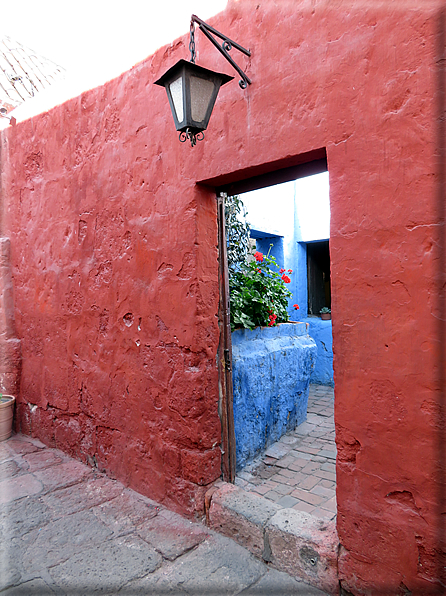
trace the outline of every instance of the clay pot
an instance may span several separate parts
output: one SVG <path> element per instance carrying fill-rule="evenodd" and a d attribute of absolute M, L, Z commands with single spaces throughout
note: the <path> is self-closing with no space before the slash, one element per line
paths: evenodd
<path fill-rule="evenodd" d="M 15 397 L 10 395 L 3 395 L 0 399 L 0 441 L 4 441 L 10 437 L 12 433 L 12 427 L 14 408 Z"/>
<path fill-rule="evenodd" d="M 321 313 L 321 315 L 320 315 L 322 320 L 331 320 L 331 313 Z"/>

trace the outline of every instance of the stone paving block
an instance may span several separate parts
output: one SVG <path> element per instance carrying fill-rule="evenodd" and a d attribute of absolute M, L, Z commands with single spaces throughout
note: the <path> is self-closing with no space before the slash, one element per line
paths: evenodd
<path fill-rule="evenodd" d="M 162 563 L 162 557 L 143 540 L 134 536 L 117 538 L 86 549 L 74 555 L 67 560 L 51 568 L 49 572 L 55 583 L 65 591 L 73 592 L 77 594 L 114 593 L 130 581 L 144 576 L 155 571 Z"/>
<path fill-rule="evenodd" d="M 20 537 L 36 527 L 42 527 L 51 520 L 51 513 L 49 508 L 45 505 L 40 497 L 26 497 L 20 500 L 8 502 L 0 507 L 0 534 L 3 538 Z"/>
<path fill-rule="evenodd" d="M 286 468 L 283 468 L 278 471 L 278 475 L 288 479 L 294 476 L 295 472 Z"/>
<path fill-rule="evenodd" d="M 297 473 L 300 473 L 303 467 L 300 462 L 297 461 L 289 465 L 287 469 Z M 307 461 L 306 464 L 307 466 Z"/>
<path fill-rule="evenodd" d="M 270 548 L 272 564 L 278 569 L 303 580 L 320 589 L 331 594 L 338 594 L 339 590 L 337 568 L 338 539 L 334 523 L 321 520 L 313 516 L 291 509 L 282 509 L 271 518 L 266 527 L 266 531 Z"/>
<path fill-rule="evenodd" d="M 283 435 L 279 440 L 280 443 L 284 443 L 293 447 L 293 445 L 295 445 L 297 443 L 298 439 L 292 435 Z"/>
<path fill-rule="evenodd" d="M 253 477 L 252 474 L 246 471 L 242 470 L 242 471 L 238 473 L 238 476 L 243 479 L 247 481 L 251 481 Z"/>
<path fill-rule="evenodd" d="M 315 425 L 307 422 L 304 422 L 296 428 L 294 432 L 295 435 L 306 435 L 308 434 L 315 429 Z"/>
<path fill-rule="evenodd" d="M 304 474 L 314 474 L 321 469 L 320 467 L 320 463 L 318 462 L 311 461 L 307 463 L 305 467 L 300 470 Z"/>
<path fill-rule="evenodd" d="M 318 495 L 326 498 L 329 499 L 335 496 L 335 489 L 333 488 L 326 488 L 324 487 L 319 483 L 312 488 L 308 490 L 311 492 Z"/>
<path fill-rule="evenodd" d="M 320 506 L 321 508 L 326 509 L 332 512 L 336 513 L 337 509 L 336 498 L 335 496 L 330 499 L 330 500 L 323 502 Z"/>
<path fill-rule="evenodd" d="M 33 472 L 38 470 L 47 468 L 56 464 L 59 464 L 63 462 L 63 458 L 61 457 L 61 453 L 55 450 L 49 449 L 41 449 L 43 450 L 36 451 L 26 455 L 23 457 L 24 461 L 28 464 L 28 471 Z"/>
<path fill-rule="evenodd" d="M 90 478 L 80 483 L 50 493 L 42 496 L 42 501 L 51 508 L 55 517 L 77 512 L 85 509 L 89 509 L 104 502 L 109 501 L 121 494 L 123 486 L 103 476 Z"/>
<path fill-rule="evenodd" d="M 307 418 L 307 423 L 317 425 L 319 425 L 321 421 L 321 419 L 318 414 L 308 413 Z"/>
<path fill-rule="evenodd" d="M 45 448 L 45 445 L 37 441 L 32 441 L 28 438 L 23 435 L 13 436 L 7 441 L 7 448 L 11 454 L 22 455 L 38 451 L 39 450 Z"/>
<path fill-rule="evenodd" d="M 322 509 L 321 507 L 317 507 L 310 513 L 316 517 L 327 520 L 334 520 L 336 517 L 336 512 L 333 512 L 326 509 Z"/>
<path fill-rule="evenodd" d="M 18 555 L 18 550 L 17 545 L 12 543 L 12 538 L 8 537 L 6 541 L 3 535 L 2 537 L 2 541 L 0 545 L 0 590 L 3 596 L 3 590 L 20 583 L 22 578 L 22 575 L 20 567 L 20 558 Z"/>
<path fill-rule="evenodd" d="M 240 592 L 240 596 L 325 596 L 325 593 L 318 589 L 303 582 L 294 579 L 286 573 L 271 569 L 258 581 L 247 589 Z"/>
<path fill-rule="evenodd" d="M 120 495 L 91 509 L 91 511 L 96 517 L 113 530 L 114 534 L 120 534 L 134 529 L 143 522 L 156 516 L 162 510 L 156 504 L 151 502 L 143 497 L 138 496 L 132 491 L 125 489 Z"/>
<path fill-rule="evenodd" d="M 294 474 L 287 483 L 291 485 L 292 486 L 298 486 L 300 482 L 304 480 L 307 476 L 299 471 L 295 471 Z"/>
<path fill-rule="evenodd" d="M 23 556 L 24 567 L 27 572 L 38 571 L 43 568 L 56 565 L 87 548 L 100 544 L 112 535 L 111 530 L 104 524 L 97 520 L 91 512 L 82 511 L 49 523 L 42 528 L 36 528 L 25 535 L 24 540 L 25 549 Z"/>
<path fill-rule="evenodd" d="M 297 504 L 299 500 L 297 498 L 293 497 L 290 495 L 286 495 L 277 501 L 278 506 L 279 505 L 285 508 L 290 508 Z"/>
<path fill-rule="evenodd" d="M 318 506 L 326 500 L 325 498 L 315 494 L 299 488 L 296 488 L 290 495 L 294 497 L 309 504 L 314 506 Z"/>
<path fill-rule="evenodd" d="M 329 458 L 335 460 L 337 455 L 336 451 L 331 451 L 327 449 L 324 449 L 320 451 L 319 450 L 318 454 L 323 457 Z"/>
<path fill-rule="evenodd" d="M 321 466 L 321 469 L 325 471 L 334 472 L 335 474 L 336 468 L 336 467 L 334 463 L 330 463 L 328 462 Z"/>
<path fill-rule="evenodd" d="M 129 592 L 124 591 L 124 594 L 148 594 L 160 596 L 166 594 L 196 596 L 222 596 L 239 594 L 242 590 L 250 586 L 260 579 L 267 571 L 267 566 L 230 539 L 213 533 L 212 537 L 206 540 L 195 549 L 182 556 L 174 562 L 165 564 L 153 573 L 129 585 Z"/>
<path fill-rule="evenodd" d="M 43 489 L 43 484 L 31 474 L 23 474 L 10 479 L 6 479 L 0 482 L 0 505 L 28 496 L 34 495 L 40 493 Z"/>
<path fill-rule="evenodd" d="M 322 487 L 329 488 L 333 488 L 335 491 L 335 487 L 336 485 L 334 481 L 327 480 L 325 479 L 321 479 L 319 483 Z"/>
<path fill-rule="evenodd" d="M 264 556 L 264 527 L 270 518 L 281 508 L 277 505 L 269 502 L 262 497 L 247 492 L 228 484 L 214 493 L 212 499 L 209 513 L 210 527 L 233 539 L 259 557 Z"/>
<path fill-rule="evenodd" d="M 269 487 L 264 485 L 259 485 L 261 486 L 255 486 L 252 490 L 257 493 L 261 495 L 265 495 L 270 489 Z"/>
<path fill-rule="evenodd" d="M 275 492 L 277 492 L 281 495 L 286 495 L 292 492 L 293 489 L 294 491 L 294 487 L 289 485 L 280 483 L 277 487 L 276 486 Z"/>
<path fill-rule="evenodd" d="M 316 476 L 317 476 L 323 479 L 329 480 L 335 482 L 336 480 L 336 474 L 332 472 L 328 472 L 318 469 L 313 472 Z"/>
<path fill-rule="evenodd" d="M 157 516 L 147 520 L 138 526 L 137 533 L 141 538 L 149 544 L 166 559 L 173 560 L 195 547 L 210 536 L 203 525 L 192 522 L 171 511 L 163 510 Z"/>
<path fill-rule="evenodd" d="M 5 479 L 10 478 L 18 474 L 21 470 L 16 461 L 12 460 L 8 460 L 0 464 L 0 482 Z"/>
<path fill-rule="evenodd" d="M 298 460 L 305 460 L 305 464 L 312 460 L 312 454 L 307 453 L 303 451 L 299 451 L 299 448 L 295 448 L 294 451 L 293 455 L 295 459 L 295 461 L 299 461 L 301 465 L 301 461 Z"/>
<path fill-rule="evenodd" d="M 320 478 L 313 476 L 309 475 L 301 482 L 300 483 L 299 487 L 300 489 L 304 489 L 309 491 L 314 487 L 317 485 L 320 480 Z"/>
<path fill-rule="evenodd" d="M 287 455 L 276 462 L 276 467 L 285 468 L 287 468 L 290 464 L 294 463 L 295 459 L 293 456 Z"/>
<path fill-rule="evenodd" d="M 70 461 L 45 469 L 36 471 L 33 475 L 42 482 L 45 490 L 51 490 L 55 488 L 60 488 L 72 485 L 85 479 L 93 477 L 93 472 L 89 467 L 75 460 Z"/>
<path fill-rule="evenodd" d="M 272 458 L 280 459 L 281 458 L 287 454 L 290 450 L 290 446 L 283 443 L 276 443 L 271 446 L 265 451 L 265 456 Z"/>
<path fill-rule="evenodd" d="M 10 588 L 2 592 L 2 596 L 31 596 L 35 595 L 42 596 L 57 596 L 62 593 L 49 587 L 47 583 L 41 578 L 36 578 L 16 586 Z"/>
<path fill-rule="evenodd" d="M 264 497 L 274 502 L 278 501 L 282 496 L 281 494 L 273 490 L 271 490 L 266 493 L 265 493 Z"/>
<path fill-rule="evenodd" d="M 277 485 L 282 483 L 286 480 L 285 476 L 282 475 L 278 473 L 271 477 L 271 480 L 276 483 L 274 488 L 276 488 Z"/>
<path fill-rule="evenodd" d="M 265 456 L 261 459 L 263 459 L 264 463 L 268 465 L 273 464 L 277 461 L 277 458 Z"/>
<path fill-rule="evenodd" d="M 0 462 L 2 463 L 12 459 L 13 455 L 11 451 L 7 448 L 5 442 L 1 442 L 3 443 L 0 443 Z"/>
<path fill-rule="evenodd" d="M 292 508 L 298 511 L 304 512 L 307 513 L 312 514 L 317 508 L 303 501 L 298 501 L 298 503 L 297 504 L 292 506 Z"/>

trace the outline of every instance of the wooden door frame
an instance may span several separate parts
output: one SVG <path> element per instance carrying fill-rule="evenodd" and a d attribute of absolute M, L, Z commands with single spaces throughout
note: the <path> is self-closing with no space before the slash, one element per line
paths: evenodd
<path fill-rule="evenodd" d="M 225 226 L 225 203 L 226 193 L 220 192 L 217 197 L 218 244 L 219 250 L 219 321 L 220 335 L 218 357 L 219 389 L 219 412 L 222 429 L 222 475 L 224 481 L 234 483 L 236 470 L 236 447 L 234 426 L 233 405 L 232 362 L 232 350 L 230 316 L 230 305 L 226 235 Z"/>

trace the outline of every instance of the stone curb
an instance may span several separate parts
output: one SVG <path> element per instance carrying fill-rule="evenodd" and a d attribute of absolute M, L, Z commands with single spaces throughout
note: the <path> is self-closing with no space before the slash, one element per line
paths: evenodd
<path fill-rule="evenodd" d="M 311 515 L 288 508 L 283 508 L 262 497 L 245 491 L 241 488 L 231 484 L 221 482 L 209 490 L 206 497 L 207 511 L 207 523 L 212 529 L 234 540 L 254 554 L 280 571 L 284 571 L 299 580 L 304 581 L 330 594 L 339 594 L 338 569 L 337 565 L 339 544 L 335 521 L 328 522 Z"/>

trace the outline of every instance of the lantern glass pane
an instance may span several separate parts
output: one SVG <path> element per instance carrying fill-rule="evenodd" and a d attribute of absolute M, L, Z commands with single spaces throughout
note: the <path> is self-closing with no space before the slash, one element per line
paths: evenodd
<path fill-rule="evenodd" d="M 183 86 L 182 77 L 179 78 L 170 83 L 169 87 L 172 99 L 175 109 L 178 122 L 182 122 L 184 118 L 183 105 Z"/>
<path fill-rule="evenodd" d="M 191 115 L 193 120 L 197 122 L 203 121 L 206 115 L 208 107 L 213 95 L 214 88 L 214 84 L 212 81 L 197 77 L 191 76 L 190 80 L 191 98 Z"/>

